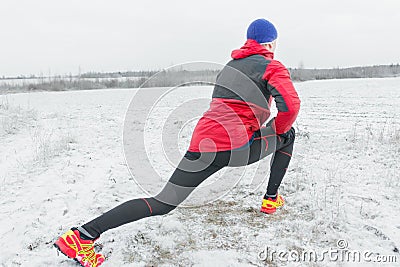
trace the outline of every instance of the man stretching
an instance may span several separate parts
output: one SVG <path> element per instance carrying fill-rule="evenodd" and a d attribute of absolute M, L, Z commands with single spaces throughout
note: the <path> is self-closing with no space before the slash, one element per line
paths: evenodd
<path fill-rule="evenodd" d="M 99 267 L 105 260 L 103 255 L 94 252 L 94 242 L 104 231 L 150 216 L 167 214 L 184 201 L 195 188 L 214 173 L 227 166 L 242 166 L 254 163 L 273 153 L 270 175 L 266 193 L 261 202 L 261 212 L 272 214 L 285 203 L 278 190 L 291 159 L 295 137 L 295 132 L 292 126 L 299 112 L 300 101 L 290 78 L 288 70 L 279 62 L 273 59 L 276 46 L 277 32 L 273 24 L 264 19 L 258 19 L 251 23 L 247 31 L 247 40 L 243 47 L 232 52 L 232 58 L 218 75 L 209 108 L 198 122 L 194 130 L 189 148 L 182 160 L 161 192 L 154 197 L 133 199 L 122 204 L 81 226 L 72 228 L 60 237 L 53 245 L 66 256 L 74 259 L 84 267 Z M 274 98 L 278 112 L 277 116 L 268 122 L 266 126 L 262 126 L 270 116 L 270 106 Z"/>

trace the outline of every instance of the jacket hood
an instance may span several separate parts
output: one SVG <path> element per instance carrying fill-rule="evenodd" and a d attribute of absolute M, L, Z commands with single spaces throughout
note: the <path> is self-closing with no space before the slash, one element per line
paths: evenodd
<path fill-rule="evenodd" d="M 244 45 L 239 49 L 233 50 L 230 56 L 234 59 L 238 59 L 245 58 L 252 55 L 261 55 L 271 59 L 273 59 L 274 55 L 274 53 L 270 51 L 268 51 L 265 47 L 261 45 L 256 41 L 252 39 L 248 39 Z"/>

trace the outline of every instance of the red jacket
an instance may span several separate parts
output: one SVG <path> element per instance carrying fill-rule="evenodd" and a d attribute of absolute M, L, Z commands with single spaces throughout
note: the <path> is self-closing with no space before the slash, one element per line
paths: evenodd
<path fill-rule="evenodd" d="M 273 59 L 274 54 L 250 38 L 242 48 L 232 51 L 232 59 L 218 75 L 213 93 L 213 98 L 210 104 L 210 108 L 205 112 L 195 128 L 190 145 L 189 151 L 198 152 L 212 152 L 236 149 L 248 143 L 252 136 L 270 116 L 270 110 L 271 99 L 274 98 L 279 113 L 275 119 L 275 129 L 277 134 L 285 133 L 291 128 L 298 114 L 300 106 L 300 100 L 290 78 L 289 72 L 280 62 Z"/>

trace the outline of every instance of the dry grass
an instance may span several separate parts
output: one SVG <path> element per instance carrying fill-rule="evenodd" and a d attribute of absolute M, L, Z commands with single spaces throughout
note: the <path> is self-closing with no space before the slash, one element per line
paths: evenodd
<path fill-rule="evenodd" d="M 0 136 L 11 135 L 17 134 L 20 130 L 25 128 L 33 121 L 37 120 L 37 115 L 36 111 L 31 109 L 25 110 L 18 106 L 11 105 L 7 97 L 2 97 L 0 103 Z"/>

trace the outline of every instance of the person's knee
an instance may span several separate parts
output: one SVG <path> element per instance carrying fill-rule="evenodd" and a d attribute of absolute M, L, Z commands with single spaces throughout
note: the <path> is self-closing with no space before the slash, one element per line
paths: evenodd
<path fill-rule="evenodd" d="M 196 187 L 192 186 L 194 187 L 183 186 L 181 180 L 176 181 L 172 182 L 172 178 L 171 178 L 164 187 L 154 198 L 161 203 L 170 205 L 171 206 L 177 206 L 186 199 L 193 190 Z M 180 182 L 180 185 L 177 183 Z"/>
<path fill-rule="evenodd" d="M 152 198 L 154 203 L 155 207 L 153 214 L 161 215 L 166 214 L 170 212 L 176 208 L 180 203 L 184 201 L 188 194 L 183 187 L 180 187 L 172 183 L 168 182 L 163 189 L 157 195 Z"/>
<path fill-rule="evenodd" d="M 155 215 L 164 215 L 169 213 L 174 210 L 177 206 L 171 205 L 165 203 L 159 202 L 159 203 L 156 207 L 156 208 L 153 213 Z"/>
<path fill-rule="evenodd" d="M 176 208 L 178 206 L 168 204 L 161 201 L 157 199 L 157 196 L 154 197 L 149 199 L 148 201 L 152 209 L 152 215 L 163 215 L 167 214 Z"/>
<path fill-rule="evenodd" d="M 281 136 L 284 140 L 284 144 L 288 144 L 294 142 L 295 138 L 295 131 L 294 127 L 291 127 L 286 133 L 282 134 L 280 134 L 280 138 Z"/>

